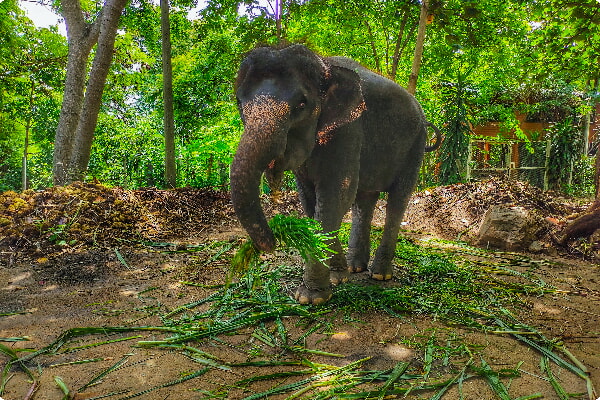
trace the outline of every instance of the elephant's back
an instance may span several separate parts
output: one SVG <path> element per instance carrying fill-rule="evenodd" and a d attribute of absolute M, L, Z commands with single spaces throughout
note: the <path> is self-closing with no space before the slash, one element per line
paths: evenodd
<path fill-rule="evenodd" d="M 359 76 L 361 80 L 361 87 L 366 105 L 366 109 L 358 122 L 362 125 L 363 135 L 359 184 L 361 190 L 387 191 L 398 180 L 398 176 L 408 169 L 415 169 L 411 167 L 420 163 L 425 148 L 426 136 L 426 121 L 422 108 L 412 94 L 396 83 L 362 66 L 358 63 L 350 59 L 342 57 L 332 57 L 330 62 L 334 65 L 354 70 Z"/>
<path fill-rule="evenodd" d="M 386 191 L 410 165 L 420 164 L 425 149 L 426 137 L 426 118 L 420 105 L 413 95 L 395 82 L 368 69 L 351 59 L 343 57 L 331 57 L 327 59 L 330 64 L 355 71 L 361 79 L 361 89 L 365 100 L 366 108 L 357 123 L 361 124 L 364 137 L 362 141 L 360 175 L 359 183 L 361 190 L 375 190 Z"/>
<path fill-rule="evenodd" d="M 349 58 L 336 56 L 327 58 L 330 64 L 355 71 L 359 76 L 361 80 L 361 89 L 366 102 L 367 110 L 375 111 L 376 117 L 381 118 L 387 113 L 396 114 L 400 113 L 405 115 L 397 115 L 397 118 L 424 125 L 425 121 L 421 107 L 413 96 L 407 90 L 391 80 L 363 66 L 357 62 Z"/>
<path fill-rule="evenodd" d="M 361 84 L 364 92 L 367 95 L 372 92 L 376 92 L 382 94 L 385 92 L 397 98 L 404 98 L 409 99 L 413 97 L 408 91 L 393 81 L 363 66 L 354 60 L 346 57 L 334 56 L 336 57 L 328 57 L 327 60 L 331 65 L 342 67 L 352 70 L 358 74 L 361 80 Z"/>

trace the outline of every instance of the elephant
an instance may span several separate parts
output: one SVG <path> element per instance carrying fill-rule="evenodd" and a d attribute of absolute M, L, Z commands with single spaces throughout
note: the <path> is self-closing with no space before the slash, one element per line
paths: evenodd
<path fill-rule="evenodd" d="M 402 218 L 417 179 L 424 152 L 435 150 L 441 141 L 440 131 L 433 126 L 437 138 L 432 146 L 426 147 L 428 122 L 420 105 L 412 95 L 392 81 L 345 57 L 321 57 L 300 43 L 282 47 L 258 47 L 248 53 L 241 63 L 235 84 L 235 92 L 244 130 L 230 168 L 231 197 L 236 215 L 259 251 L 273 252 L 275 240 L 259 201 L 259 188 L 263 172 L 271 188 L 280 185 L 284 171 L 292 171 L 295 176 L 301 204 L 307 216 L 320 222 L 324 232 L 337 232 L 347 211 L 352 209 L 352 225 L 346 257 L 338 238 L 334 237 L 329 244 L 334 253 L 325 264 L 315 259 L 306 262 L 302 283 L 294 295 L 300 304 L 322 304 L 332 297 L 332 285 L 348 281 L 350 273 L 368 271 L 374 280 L 388 280 L 393 278 L 392 264 Z M 382 192 L 388 192 L 386 216 L 382 239 L 370 266 L 370 230 L 375 206 Z"/>

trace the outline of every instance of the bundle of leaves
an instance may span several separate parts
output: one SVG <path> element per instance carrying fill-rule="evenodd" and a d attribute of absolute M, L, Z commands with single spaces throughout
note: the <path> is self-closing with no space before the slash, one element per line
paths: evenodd
<path fill-rule="evenodd" d="M 277 214 L 268 222 L 275 238 L 277 246 L 281 247 L 285 250 L 295 249 L 306 262 L 310 259 L 316 259 L 324 262 L 335 252 L 329 248 L 328 243 L 333 237 L 334 233 L 323 233 L 320 223 L 310 218 L 300 218 L 294 215 L 289 215 Z M 251 240 L 247 240 L 240 248 L 233 258 L 231 264 L 230 275 L 239 275 L 244 272 L 248 271 L 250 267 L 258 263 L 260 252 Z"/>

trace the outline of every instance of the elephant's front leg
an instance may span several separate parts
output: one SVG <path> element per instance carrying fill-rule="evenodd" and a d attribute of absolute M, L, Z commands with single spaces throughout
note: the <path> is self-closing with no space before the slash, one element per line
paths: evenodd
<path fill-rule="evenodd" d="M 296 175 L 301 187 L 301 196 L 306 197 L 303 201 L 303 205 L 309 205 L 308 213 L 314 212 L 313 218 L 320 222 L 324 232 L 337 232 L 340 228 L 343 216 L 349 210 L 357 193 L 360 152 L 362 136 L 357 124 L 349 124 L 337 129 L 336 133 L 327 141 L 318 145 L 313 151 L 309 160 L 297 171 Z M 304 274 L 304 283 L 297 289 L 296 298 L 300 303 L 308 303 L 317 304 L 327 301 L 331 296 L 331 284 L 336 285 L 347 281 L 349 277 L 347 262 L 339 239 L 336 235 L 328 244 L 333 253 L 331 257 L 326 262 L 327 266 L 316 260 L 307 263 Z"/>
<path fill-rule="evenodd" d="M 328 267 L 318 260 L 311 259 L 305 267 L 303 282 L 297 289 L 295 295 L 295 299 L 301 304 L 313 304 L 317 305 L 327 302 L 332 296 L 332 291 L 330 283 L 330 272 Z"/>
<path fill-rule="evenodd" d="M 348 281 L 349 275 L 345 256 L 340 242 L 337 236 L 328 242 L 328 246 L 333 252 L 330 258 L 324 263 L 315 259 L 311 259 L 306 263 L 303 279 L 303 283 L 298 287 L 295 297 L 301 304 L 320 304 L 326 302 L 331 298 L 332 294 L 331 284 L 336 285 Z M 334 232 L 338 230 L 341 223 L 341 216 L 337 228 L 327 228 L 331 226 L 322 222 L 324 232 Z"/>
<path fill-rule="evenodd" d="M 296 299 L 303 304 L 319 304 L 327 301 L 332 295 L 331 284 L 336 285 L 348 281 L 349 275 L 346 258 L 337 235 L 328 242 L 328 247 L 332 250 L 331 257 L 325 262 L 327 265 L 317 260 L 310 260 L 305 267 L 303 283 L 296 291 Z M 348 179 L 341 179 L 338 186 L 333 182 L 326 186 L 316 185 L 316 204 L 314 218 L 321 223 L 324 232 L 338 232 L 343 216 L 350 206 L 356 192 L 356 184 Z M 319 191 L 319 186 L 324 189 Z"/>

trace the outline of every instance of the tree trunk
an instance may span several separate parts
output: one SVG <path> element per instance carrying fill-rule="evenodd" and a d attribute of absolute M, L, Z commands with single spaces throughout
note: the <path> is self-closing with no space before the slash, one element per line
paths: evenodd
<path fill-rule="evenodd" d="M 111 62 L 119 19 L 127 0 L 107 0 L 97 19 L 91 24 L 85 22 L 79 0 L 62 0 L 62 14 L 66 21 L 69 50 L 64 96 L 55 141 L 53 173 L 55 185 L 64 185 L 76 180 L 83 179 L 89 161 L 94 132 L 100 108 L 104 86 Z M 87 61 L 92 48 L 97 41 L 98 45 L 89 76 L 87 72 Z M 84 83 L 88 79 L 87 87 Z"/>
<path fill-rule="evenodd" d="M 377 51 L 377 49 L 375 43 L 375 39 L 370 25 L 368 21 L 366 20 L 365 19 L 365 24 L 367 28 L 370 40 L 371 49 L 373 54 L 374 61 L 375 61 L 376 70 L 379 74 L 380 73 L 382 72 L 381 67 L 381 65 Z"/>
<path fill-rule="evenodd" d="M 174 128 L 173 94 L 172 81 L 171 47 L 169 15 L 169 0 L 160 0 L 161 16 L 162 57 L 163 81 L 163 117 L 165 150 L 165 179 L 167 187 L 172 188 L 176 188 L 176 172 L 175 151 Z"/>
<path fill-rule="evenodd" d="M 407 89 L 409 93 L 414 95 L 416 92 L 416 88 L 423 52 L 424 45 L 428 11 L 428 0 L 422 0 L 422 4 L 421 9 L 415 49 L 412 66 Z"/>
<path fill-rule="evenodd" d="M 71 181 L 80 180 L 84 178 L 89 162 L 93 138 L 102 101 L 102 96 L 107 76 L 111 65 L 114 47 L 120 16 L 128 0 L 108 0 L 100 17 L 100 29 L 97 48 L 90 73 L 85 95 L 82 111 L 80 115 L 75 137 L 74 149 L 71 159 Z"/>
<path fill-rule="evenodd" d="M 28 181 L 27 172 L 28 164 L 29 146 L 31 130 L 32 126 L 33 112 L 33 108 L 35 89 L 35 82 L 31 79 L 31 88 L 29 96 L 29 110 L 25 127 L 25 131 L 24 148 L 22 162 L 22 190 L 28 190 Z"/>
<path fill-rule="evenodd" d="M 99 32 L 98 25 L 90 26 L 84 22 L 79 1 L 75 0 L 64 0 L 62 4 L 62 14 L 67 24 L 68 50 L 68 55 L 65 88 L 57 130 L 55 137 L 53 160 L 53 177 L 55 185 L 63 185 L 67 183 L 67 176 L 74 144 L 75 133 L 81 112 L 84 96 L 85 81 L 87 73 L 87 63 L 90 52 Z"/>
<path fill-rule="evenodd" d="M 282 27 L 281 23 L 282 13 L 282 6 L 283 8 L 282 1 L 284 0 L 275 0 L 275 10 L 274 10 L 276 25 L 276 35 L 279 40 L 283 39 L 282 38 Z"/>
<path fill-rule="evenodd" d="M 582 132 L 582 147 L 581 149 L 583 157 L 588 155 L 589 147 L 590 128 L 591 122 L 591 111 L 586 113 L 583 117 Z"/>
<path fill-rule="evenodd" d="M 596 159 L 595 166 L 594 171 L 595 169 L 594 178 L 594 184 L 596 188 L 596 200 L 600 200 L 600 148 L 596 153 Z"/>
<path fill-rule="evenodd" d="M 407 7 L 404 8 L 404 13 L 400 28 L 396 39 L 394 52 L 392 58 L 392 65 L 389 74 L 390 79 L 395 80 L 396 75 L 400 57 L 402 52 L 403 46 L 402 46 L 404 31 L 410 15 L 410 9 Z"/>

